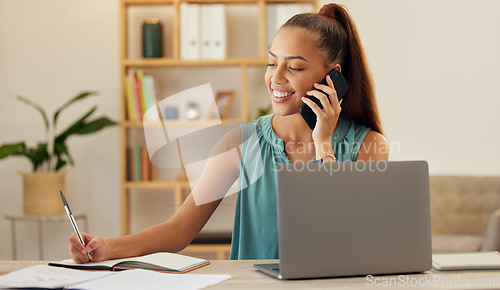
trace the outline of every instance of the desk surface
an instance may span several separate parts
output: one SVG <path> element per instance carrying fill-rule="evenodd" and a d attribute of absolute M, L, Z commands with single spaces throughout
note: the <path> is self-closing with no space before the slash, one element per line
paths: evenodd
<path fill-rule="evenodd" d="M 211 289 L 312 289 L 324 289 L 328 288 L 343 289 L 379 289 L 390 288 L 388 283 L 392 283 L 392 289 L 500 289 L 500 271 L 467 271 L 445 272 L 429 271 L 424 273 L 408 275 L 382 276 L 377 276 L 372 278 L 362 277 L 319 279 L 288 281 L 282 281 L 272 278 L 253 269 L 253 264 L 257 263 L 276 262 L 276 260 L 271 260 L 267 261 L 263 260 L 256 261 L 252 260 L 240 261 L 215 260 L 209 265 L 193 271 L 189 273 L 204 274 L 229 274 L 233 278 L 208 288 Z M 30 266 L 49 263 L 41 261 L 0 261 L 0 275 L 16 270 Z"/>

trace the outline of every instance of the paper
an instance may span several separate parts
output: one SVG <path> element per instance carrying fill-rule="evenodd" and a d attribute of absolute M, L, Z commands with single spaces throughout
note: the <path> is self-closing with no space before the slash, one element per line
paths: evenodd
<path fill-rule="evenodd" d="M 187 274 L 171 274 L 139 269 L 129 270 L 117 272 L 99 271 L 87 271 L 53 267 L 46 265 L 37 265 L 9 273 L 0 277 L 0 288 L 12 288 L 16 287 L 33 288 L 58 288 L 99 289 L 201 289 L 221 282 L 232 277 L 229 275 Z"/>
<path fill-rule="evenodd" d="M 118 274 L 117 272 L 110 272 L 80 271 L 63 268 L 52 267 L 47 265 L 37 265 L 9 273 L 0 277 L 0 287 L 4 288 L 7 287 L 26 287 L 49 288 L 61 288 L 80 283 L 86 281 L 101 278 L 107 276 L 112 276 Z"/>
<path fill-rule="evenodd" d="M 123 290 L 130 289 L 180 289 L 184 290 L 199 289 L 214 285 L 232 277 L 228 275 L 190 274 L 171 274 L 139 269 L 134 269 L 120 272 L 116 275 L 102 279 L 80 284 L 78 286 L 79 288 L 96 290 L 105 289 L 119 289 Z"/>

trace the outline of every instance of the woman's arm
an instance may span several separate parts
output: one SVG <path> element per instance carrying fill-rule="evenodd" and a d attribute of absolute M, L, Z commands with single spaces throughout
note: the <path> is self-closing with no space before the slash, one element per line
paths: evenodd
<path fill-rule="evenodd" d="M 219 142 L 212 151 L 211 156 L 207 161 L 201 176 L 193 190 L 179 209 L 170 219 L 160 224 L 155 225 L 136 233 L 125 236 L 107 239 L 82 233 L 85 242 L 87 246 L 86 248 L 80 243 L 75 234 L 70 237 L 70 253 L 73 260 L 78 263 L 88 263 L 85 253 L 89 253 L 93 262 L 97 261 L 143 255 L 161 251 L 172 252 L 177 252 L 185 248 L 196 236 L 206 223 L 222 200 L 224 196 L 239 176 L 240 159 L 236 149 L 241 147 L 241 130 L 237 129 L 230 132 Z"/>
<path fill-rule="evenodd" d="M 356 161 L 387 161 L 389 157 L 389 146 L 387 141 L 385 137 L 381 134 L 377 132 L 370 130 L 365 137 L 359 151 Z"/>

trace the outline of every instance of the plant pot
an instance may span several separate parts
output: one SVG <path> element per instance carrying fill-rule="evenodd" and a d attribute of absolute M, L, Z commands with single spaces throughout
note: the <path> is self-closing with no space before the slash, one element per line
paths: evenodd
<path fill-rule="evenodd" d="M 55 172 L 40 172 L 26 173 L 22 172 L 21 174 L 23 178 L 23 208 L 24 214 L 39 215 L 58 215 L 64 213 L 63 205 L 59 194 L 59 190 L 65 191 L 65 173 Z"/>

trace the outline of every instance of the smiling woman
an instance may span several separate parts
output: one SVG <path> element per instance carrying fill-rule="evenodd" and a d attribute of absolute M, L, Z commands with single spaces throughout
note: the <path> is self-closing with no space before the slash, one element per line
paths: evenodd
<path fill-rule="evenodd" d="M 179 210 L 167 221 L 131 235 L 106 240 L 82 232 L 87 247 L 83 246 L 75 235 L 70 237 L 70 250 L 73 260 L 82 263 L 87 262 L 86 253 L 90 253 L 92 261 L 142 255 L 160 251 L 180 251 L 189 244 L 203 227 L 220 203 L 222 198 L 239 177 L 238 194 L 232 240 L 231 259 L 269 259 L 278 258 L 278 241 L 276 197 L 276 165 L 280 163 L 298 162 L 315 162 L 320 159 L 326 162 L 366 160 L 388 160 L 388 152 L 387 143 L 382 134 L 371 78 L 355 26 L 345 8 L 336 4 L 325 5 L 318 14 L 300 14 L 293 17 L 278 31 L 269 53 L 269 64 L 264 77 L 275 114 L 264 116 L 255 121 L 242 125 L 226 134 L 214 148 L 196 185 Z M 332 81 L 328 76 L 326 85 L 318 83 L 335 67 L 344 74 L 351 87 L 343 103 L 337 101 L 336 91 Z M 311 131 L 298 110 L 305 103 L 317 116 L 316 126 Z M 308 98 L 313 96 L 320 100 L 323 110 Z M 195 201 L 210 200 L 200 204 Z"/>

